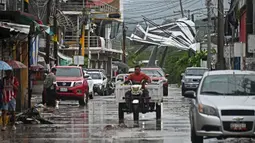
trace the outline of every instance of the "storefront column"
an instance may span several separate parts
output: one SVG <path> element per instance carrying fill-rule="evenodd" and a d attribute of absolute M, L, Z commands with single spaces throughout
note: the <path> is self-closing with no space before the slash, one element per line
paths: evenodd
<path fill-rule="evenodd" d="M 107 64 L 107 75 L 111 76 L 109 77 L 112 78 L 112 58 L 110 57 L 108 57 Z"/>

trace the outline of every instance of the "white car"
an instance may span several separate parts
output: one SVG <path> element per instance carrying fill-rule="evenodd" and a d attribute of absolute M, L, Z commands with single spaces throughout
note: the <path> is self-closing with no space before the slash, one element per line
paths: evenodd
<path fill-rule="evenodd" d="M 220 139 L 233 138 L 255 138 L 255 127 L 254 129 L 255 121 L 255 71 L 224 70 L 219 70 L 217 71 L 213 71 L 205 72 L 201 81 L 198 88 L 197 92 L 191 90 L 185 92 L 184 96 L 192 99 L 190 110 L 191 138 L 192 143 L 203 143 L 205 138 L 216 138 Z"/>
<path fill-rule="evenodd" d="M 106 88 L 107 82 L 108 78 L 107 80 L 106 74 L 105 76 L 102 72 L 92 71 L 88 71 L 90 72 L 86 72 L 90 75 L 91 79 L 92 83 L 93 81 L 93 92 L 103 96 L 104 95 L 105 95 Z"/>

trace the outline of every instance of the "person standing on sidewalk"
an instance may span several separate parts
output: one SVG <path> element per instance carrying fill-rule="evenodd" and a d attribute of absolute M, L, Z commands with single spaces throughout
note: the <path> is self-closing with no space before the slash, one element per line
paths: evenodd
<path fill-rule="evenodd" d="M 16 98 L 19 85 L 19 83 L 16 77 L 13 76 L 13 71 L 11 70 L 9 70 L 5 72 L 6 76 L 4 77 L 2 83 L 3 81 L 3 97 L 2 118 L 2 122 L 3 124 L 2 131 L 5 131 L 6 129 L 6 120 L 7 112 L 10 111 L 12 116 L 12 130 L 16 130 L 15 124 L 16 118 L 15 114 L 16 104 Z"/>
<path fill-rule="evenodd" d="M 56 77 L 55 75 L 57 70 L 55 69 L 57 68 L 52 68 L 50 73 L 46 76 L 46 78 L 44 82 L 45 96 L 46 100 L 45 98 L 46 104 L 48 106 L 52 106 L 54 107 L 55 105 L 57 109 L 58 107 L 58 100 L 56 90 Z"/>

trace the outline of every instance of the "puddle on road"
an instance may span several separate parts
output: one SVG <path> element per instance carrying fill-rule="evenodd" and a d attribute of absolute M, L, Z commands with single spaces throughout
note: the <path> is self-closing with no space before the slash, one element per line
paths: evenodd
<path fill-rule="evenodd" d="M 61 105 L 58 110 L 48 113 L 42 114 L 47 118 L 54 121 L 57 124 L 51 125 L 44 125 L 18 126 L 15 136 L 16 140 L 10 142 L 20 142 L 43 143 L 47 142 L 52 143 L 67 143 L 71 142 L 94 143 L 190 143 L 190 129 L 188 113 L 190 103 L 190 99 L 183 98 L 179 95 L 165 98 L 164 101 L 164 110 L 161 122 L 156 120 L 155 112 L 144 114 L 145 115 L 140 114 L 140 121 L 138 127 L 134 126 L 133 118 L 133 114 L 125 114 L 125 126 L 119 126 L 118 119 L 117 105 L 114 100 L 107 97 L 100 97 L 90 102 L 88 106 L 82 107 L 70 105 Z M 10 132 L 3 133 L 0 133 L 0 142 L 5 141 L 10 141 Z M 250 143 L 249 140 L 243 140 L 239 141 L 235 139 L 230 139 L 225 143 Z M 217 139 L 204 140 L 205 143 L 218 143 Z"/>

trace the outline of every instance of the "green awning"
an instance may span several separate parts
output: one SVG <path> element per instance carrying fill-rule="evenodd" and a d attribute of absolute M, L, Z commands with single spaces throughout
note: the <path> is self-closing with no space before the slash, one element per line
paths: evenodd
<path fill-rule="evenodd" d="M 21 24 L 28 25 L 32 24 L 30 23 L 36 21 L 38 23 L 43 24 L 41 20 L 36 16 L 35 16 L 32 14 L 27 13 L 19 11 L 1 11 L 0 14 L 0 21 L 7 21 L 16 23 Z"/>

